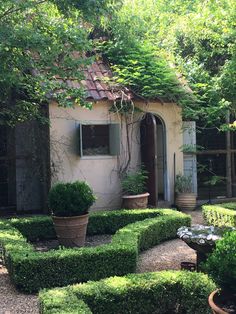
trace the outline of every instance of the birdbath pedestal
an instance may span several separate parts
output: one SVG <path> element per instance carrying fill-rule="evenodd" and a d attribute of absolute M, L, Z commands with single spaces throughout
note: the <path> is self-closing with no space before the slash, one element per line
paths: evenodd
<path fill-rule="evenodd" d="M 211 226 L 197 225 L 192 225 L 192 227 L 188 227 L 184 226 L 180 227 L 177 232 L 178 237 L 184 241 L 188 246 L 196 251 L 197 257 L 197 261 L 196 266 L 199 271 L 199 266 L 201 262 L 203 262 L 207 259 L 207 255 L 212 252 L 215 247 L 216 241 L 222 238 L 223 234 L 227 231 L 230 231 L 234 228 L 227 227 L 223 227 L 223 228 Z"/>

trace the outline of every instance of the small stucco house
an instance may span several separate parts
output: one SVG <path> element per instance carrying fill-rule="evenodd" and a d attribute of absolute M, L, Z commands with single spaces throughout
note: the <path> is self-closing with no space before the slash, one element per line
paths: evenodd
<path fill-rule="evenodd" d="M 161 202 L 172 204 L 174 196 L 174 174 L 183 171 L 183 154 L 180 149 L 183 143 L 181 108 L 173 103 L 165 103 L 157 100 L 147 101 L 134 95 L 130 91 L 109 85 L 108 79 L 112 77 L 110 69 L 101 61 L 95 61 L 85 73 L 86 80 L 82 82 L 87 92 L 87 100 L 93 103 L 92 111 L 78 106 L 74 108 L 62 108 L 53 102 L 49 105 L 50 129 L 50 148 L 51 182 L 64 181 L 85 180 L 91 185 L 97 197 L 94 209 L 120 208 L 121 204 L 121 191 L 120 178 L 125 170 L 133 171 L 143 163 L 149 174 L 148 189 L 150 193 L 149 204 L 156 207 Z M 128 115 L 122 115 L 122 106 L 126 106 L 128 102 L 131 109 Z M 77 89 L 80 85 L 75 80 L 71 80 L 66 83 Z"/>
<path fill-rule="evenodd" d="M 98 198 L 92 209 L 112 209 L 121 207 L 121 177 L 127 170 L 134 171 L 143 163 L 148 171 L 149 206 L 156 206 L 173 204 L 174 196 L 174 179 L 176 174 L 183 171 L 183 154 L 181 150 L 183 143 L 181 108 L 176 104 L 159 100 L 148 100 L 142 99 L 125 88 L 118 87 L 109 83 L 112 74 L 108 66 L 101 61 L 95 61 L 85 72 L 85 79 L 82 83 L 87 93 L 87 101 L 92 102 L 92 109 L 88 110 L 77 105 L 73 108 L 63 108 L 53 101 L 44 109 L 50 120 L 50 125 L 39 126 L 32 122 L 17 126 L 14 130 L 7 130 L 1 127 L 0 154 L 1 180 L 0 207 L 14 207 L 19 211 L 46 211 L 47 195 L 50 186 L 59 181 L 65 182 L 79 180 L 86 180 L 91 186 Z M 80 83 L 72 79 L 66 82 L 70 87 L 79 88 Z M 123 114 L 122 107 L 129 105 L 129 114 Z"/>

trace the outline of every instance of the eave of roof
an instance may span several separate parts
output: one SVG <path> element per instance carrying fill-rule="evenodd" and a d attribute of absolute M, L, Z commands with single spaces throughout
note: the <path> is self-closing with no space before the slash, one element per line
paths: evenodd
<path fill-rule="evenodd" d="M 114 101 L 123 99 L 128 100 L 132 99 L 134 96 L 128 88 L 124 88 L 116 84 L 112 84 L 112 78 L 113 76 L 110 67 L 101 60 L 95 61 L 85 69 L 83 71 L 85 79 L 80 82 L 75 79 L 67 79 L 66 82 L 70 88 L 80 88 L 82 84 L 86 91 L 87 95 L 86 99 L 92 101 L 98 101 L 105 100 Z"/>

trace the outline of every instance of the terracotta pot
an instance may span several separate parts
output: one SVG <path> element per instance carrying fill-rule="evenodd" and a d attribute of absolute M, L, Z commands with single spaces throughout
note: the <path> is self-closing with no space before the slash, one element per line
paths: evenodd
<path fill-rule="evenodd" d="M 228 312 L 226 312 L 220 308 L 215 304 L 215 299 L 219 294 L 219 290 L 216 290 L 212 292 L 209 296 L 208 301 L 211 308 L 212 309 L 212 313 L 215 314 L 228 314 Z"/>
<path fill-rule="evenodd" d="M 177 196 L 176 200 L 176 204 L 178 207 L 180 209 L 184 211 L 194 210 L 196 206 L 196 194 L 192 193 L 178 193 Z"/>
<path fill-rule="evenodd" d="M 79 247 L 84 246 L 86 235 L 88 220 L 89 215 L 85 213 L 85 215 L 70 217 L 60 217 L 54 216 L 52 217 L 54 225 L 58 240 L 60 244 L 66 247 Z"/>
<path fill-rule="evenodd" d="M 123 201 L 122 207 L 126 209 L 140 209 L 147 208 L 148 202 L 148 196 L 151 194 L 147 193 L 143 193 L 145 194 L 133 195 L 125 195 L 122 197 Z"/>

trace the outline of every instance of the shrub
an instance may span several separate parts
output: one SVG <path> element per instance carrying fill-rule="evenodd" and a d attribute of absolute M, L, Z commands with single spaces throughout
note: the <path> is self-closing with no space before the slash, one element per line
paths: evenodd
<path fill-rule="evenodd" d="M 236 231 L 233 231 L 224 236 L 222 239 L 216 242 L 216 249 L 209 256 L 204 266 L 204 270 L 213 278 L 215 282 L 217 282 L 222 289 L 232 291 L 236 294 Z"/>
<path fill-rule="evenodd" d="M 91 212 L 90 215 L 87 232 L 88 235 L 109 234 L 113 234 L 119 229 L 131 223 L 149 218 L 153 218 L 168 213 L 167 209 L 163 210 L 151 209 L 140 209 L 136 210 L 108 210 Z M 10 220 L 12 226 L 19 230 L 22 235 L 29 241 L 45 240 L 56 239 L 55 231 L 52 220 L 50 216 L 41 216 L 37 216 L 22 218 L 14 218 Z"/>
<path fill-rule="evenodd" d="M 118 211 L 114 211 L 114 217 L 112 218 L 113 211 L 108 212 L 96 213 L 94 220 L 101 215 L 105 222 L 108 218 L 108 222 L 114 221 L 116 216 L 119 222 L 116 227 L 127 224 L 126 220 L 143 219 L 151 215 L 157 214 L 155 218 L 151 218 L 128 225 L 118 230 L 112 239 L 112 243 L 91 248 L 82 248 L 53 250 L 43 253 L 34 251 L 33 246 L 29 244 L 23 236 L 13 225 L 18 226 L 27 233 L 26 228 L 22 225 L 30 226 L 29 219 L 19 222 L 20 218 L 11 222 L 3 223 L 4 228 L 0 228 L 0 242 L 4 247 L 4 252 L 6 263 L 12 282 L 20 289 L 29 292 L 37 291 L 41 288 L 60 286 L 91 280 L 96 280 L 110 276 L 119 275 L 124 275 L 128 273 L 135 272 L 138 254 L 138 252 L 159 243 L 164 240 L 176 237 L 176 231 L 182 225 L 190 225 L 190 217 L 184 214 L 171 210 L 143 210 L 139 215 L 137 210 L 121 210 L 118 216 Z M 97 225 L 94 229 L 90 224 L 92 232 L 98 232 Z M 43 218 L 37 217 L 31 220 L 38 220 Z M 110 230 L 114 231 L 113 225 Z M 33 237 L 37 238 L 36 232 Z M 104 224 L 108 227 L 108 223 Z"/>
<path fill-rule="evenodd" d="M 228 203 L 224 203 L 220 204 L 222 207 L 233 210 L 236 210 L 236 203 L 234 202 L 230 202 Z"/>
<path fill-rule="evenodd" d="M 44 240 L 56 239 L 56 235 L 54 226 L 53 225 L 52 218 L 49 216 L 43 216 L 39 215 L 41 216 L 28 217 L 24 218 L 14 218 L 10 220 L 12 226 L 16 228 L 28 241 L 35 241 L 39 240 L 43 241 Z"/>
<path fill-rule="evenodd" d="M 78 299 L 75 294 L 71 293 L 72 292 L 68 289 L 69 290 L 63 290 L 55 289 L 54 294 L 53 296 L 49 295 L 46 295 L 42 296 L 43 301 L 42 301 L 40 313 L 61 314 L 92 314 L 91 310 L 89 308 L 85 303 L 84 301 Z"/>
<path fill-rule="evenodd" d="M 206 314 L 210 313 L 207 300 L 209 293 L 215 289 L 215 285 L 205 274 L 177 271 L 165 271 L 161 272 L 128 275 L 124 277 L 114 277 L 105 279 L 98 282 L 92 282 L 46 291 L 42 291 L 39 296 L 41 310 L 41 314 L 63 313 L 71 309 L 71 313 L 121 314 L 119 313 L 140 314 L 154 313 L 157 314 L 171 313 L 200 314 Z M 77 310 L 73 311 L 72 305 L 77 306 Z M 85 311 L 80 311 L 83 307 Z M 69 298 L 73 301 L 68 302 Z M 81 305 L 77 304 L 80 300 Z"/>
<path fill-rule="evenodd" d="M 192 191 L 192 180 L 190 176 L 188 176 L 179 174 L 176 176 L 175 185 L 175 191 L 178 193 L 191 193 Z"/>
<path fill-rule="evenodd" d="M 130 210 L 121 209 L 123 210 L 101 211 L 92 212 L 90 215 L 88 227 L 88 234 L 92 235 L 97 234 L 114 234 L 118 230 L 129 224 L 149 218 L 154 218 L 168 213 L 168 209 L 163 210 L 151 209 L 144 209 Z M 173 214 L 173 211 L 169 212 Z"/>
<path fill-rule="evenodd" d="M 148 172 L 143 169 L 140 169 L 140 170 L 134 173 L 130 173 L 126 175 L 123 179 L 121 183 L 123 191 L 124 194 L 131 195 L 137 195 L 146 192 L 146 182 L 148 178 L 147 173 Z"/>
<path fill-rule="evenodd" d="M 83 215 L 87 213 L 89 209 L 95 201 L 95 197 L 92 190 L 86 182 L 81 182 L 77 181 L 72 183 L 59 183 L 52 187 L 49 193 L 49 206 L 52 212 L 55 216 L 59 216 L 63 217 Z"/>
<path fill-rule="evenodd" d="M 233 210 L 233 208 L 236 208 L 235 203 L 224 203 L 226 204 L 212 205 L 206 205 L 202 206 L 203 210 L 204 219 L 206 220 L 209 225 L 219 226 L 219 227 L 223 226 L 236 227 L 236 210 Z"/>

